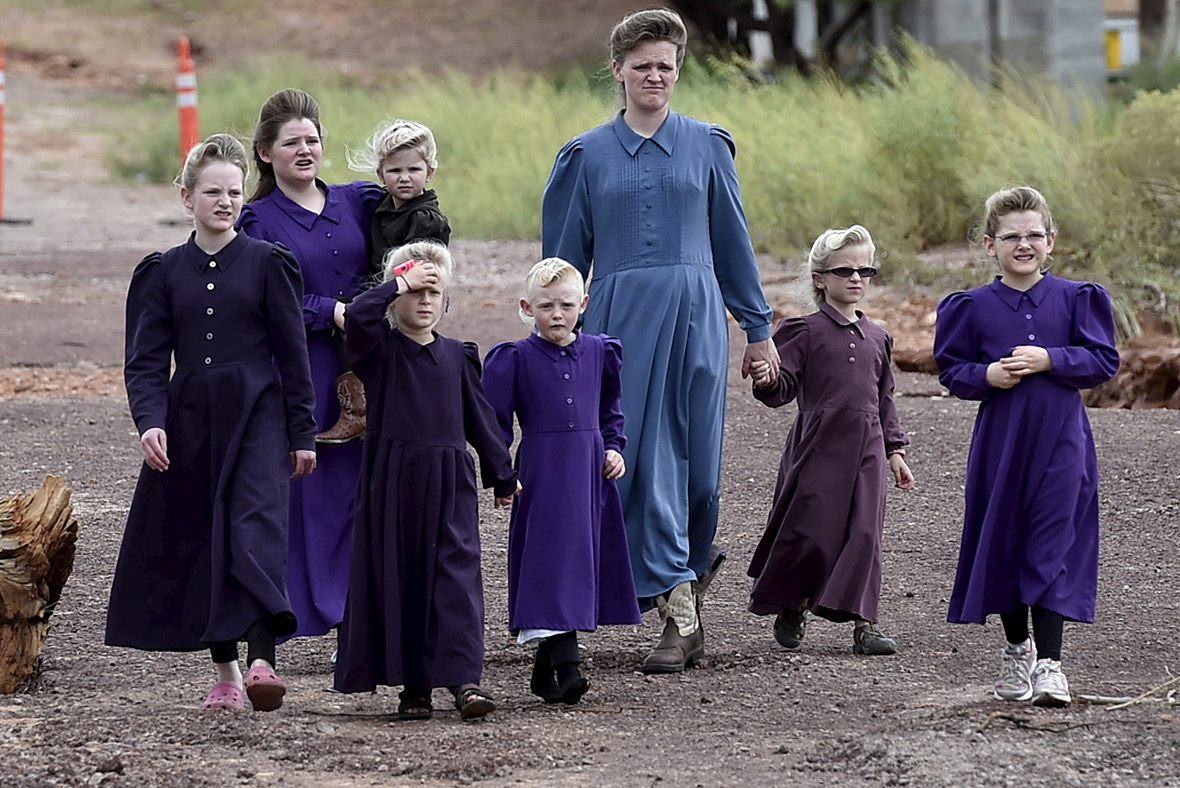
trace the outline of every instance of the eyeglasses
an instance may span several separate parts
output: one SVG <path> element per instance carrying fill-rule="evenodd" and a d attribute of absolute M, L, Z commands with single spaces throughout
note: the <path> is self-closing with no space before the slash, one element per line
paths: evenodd
<path fill-rule="evenodd" d="M 1019 234 L 1013 233 L 1000 236 L 995 239 L 999 241 L 1006 246 L 1016 246 L 1023 240 L 1027 240 L 1030 245 L 1035 245 L 1045 243 L 1049 235 L 1044 232 L 1031 232 L 1027 234 Z"/>
<path fill-rule="evenodd" d="M 854 273 L 859 275 L 863 279 L 867 279 L 874 276 L 878 273 L 878 269 L 874 267 L 863 267 L 859 268 L 845 267 L 837 267 L 824 270 L 818 273 L 829 273 L 844 279 L 850 278 Z"/>

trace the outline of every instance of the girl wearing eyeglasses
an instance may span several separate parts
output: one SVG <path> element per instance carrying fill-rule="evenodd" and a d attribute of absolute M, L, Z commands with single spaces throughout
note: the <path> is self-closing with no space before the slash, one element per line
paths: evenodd
<path fill-rule="evenodd" d="M 1079 389 L 1094 387 L 1113 377 L 1119 365 L 1110 298 L 1100 285 L 1057 278 L 1045 271 L 1055 240 L 1055 224 L 1045 198 L 1034 188 L 1022 186 L 998 191 L 987 200 L 982 235 L 983 252 L 998 263 L 1002 272 L 990 285 L 949 295 L 938 306 L 934 352 L 942 383 L 958 398 L 981 400 L 967 462 L 964 524 L 957 572 L 947 620 L 983 624 L 989 614 L 1000 614 L 1006 639 L 994 693 L 999 700 L 1030 701 L 1039 706 L 1066 706 L 1072 698 L 1061 664 L 1064 619 L 1092 622 L 1095 609 L 1099 536 L 1096 451 Z"/>
<path fill-rule="evenodd" d="M 874 242 L 865 227 L 856 226 L 827 230 L 814 242 L 806 265 L 817 312 L 783 320 L 772 335 L 782 364 L 776 373 L 760 362 L 752 366 L 754 397 L 772 408 L 797 400 L 798 414 L 783 451 L 772 508 L 747 574 L 754 578 L 748 609 L 757 615 L 775 615 L 774 637 L 785 649 L 798 649 L 804 637 L 807 611 L 834 622 L 853 622 L 853 652 L 866 655 L 895 654 L 898 644 L 877 627 L 881 577 L 881 546 L 888 470 L 898 488 L 911 491 L 915 480 L 903 457 L 910 438 L 900 428 L 893 400 L 894 383 L 891 368 L 892 336 L 856 309 L 876 271 Z"/>

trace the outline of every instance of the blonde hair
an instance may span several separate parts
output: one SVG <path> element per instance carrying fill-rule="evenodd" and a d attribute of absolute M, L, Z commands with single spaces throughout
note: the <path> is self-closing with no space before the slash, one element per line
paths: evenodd
<path fill-rule="evenodd" d="M 679 14 L 667 8 L 651 8 L 630 13 L 615 25 L 610 36 L 610 54 L 611 62 L 622 66 L 627 56 L 641 44 L 648 41 L 672 43 L 676 49 L 676 66 L 678 70 L 682 67 L 685 56 L 688 37 L 687 30 Z M 625 100 L 625 87 L 619 83 L 618 90 L 618 107 L 623 108 Z"/>
<path fill-rule="evenodd" d="M 322 142 L 323 132 L 320 121 L 320 108 L 315 99 L 305 91 L 294 87 L 278 91 L 270 96 L 261 107 L 252 142 L 254 160 L 259 172 L 259 180 L 249 201 L 253 202 L 271 193 L 277 184 L 272 164 L 263 160 L 259 152 L 260 148 L 270 150 L 276 142 L 282 126 L 291 121 L 310 120 Z"/>
<path fill-rule="evenodd" d="M 393 271 L 397 266 L 412 260 L 416 263 L 432 263 L 438 272 L 438 286 L 445 294 L 451 281 L 454 267 L 453 259 L 447 247 L 439 242 L 431 240 L 420 240 L 392 248 L 383 257 L 383 281 L 387 282 L 395 277 Z M 395 311 L 392 302 L 386 312 L 387 321 L 393 327 L 397 326 Z"/>
<path fill-rule="evenodd" d="M 419 153 L 430 170 L 437 170 L 437 146 L 432 131 L 423 124 L 412 120 L 396 119 L 387 122 L 377 128 L 365 142 L 364 149 L 358 152 L 349 150 L 347 155 L 350 168 L 359 172 L 380 172 L 381 166 L 390 155 L 403 150 L 412 149 Z"/>
<path fill-rule="evenodd" d="M 190 149 L 180 172 L 173 181 L 174 185 L 190 193 L 194 190 L 197 181 L 204 168 L 213 162 L 226 162 L 235 166 L 243 173 L 243 183 L 249 174 L 249 165 L 245 148 L 242 142 L 230 134 L 218 133 L 210 136 Z"/>
<path fill-rule="evenodd" d="M 994 237 L 1001 219 L 1006 215 L 1017 212 L 1034 211 L 1040 214 L 1045 225 L 1046 232 L 1056 232 L 1056 226 L 1046 199 L 1038 190 L 1030 186 L 1022 185 L 998 190 L 985 201 L 985 216 L 982 228 L 982 235 Z"/>
<path fill-rule="evenodd" d="M 556 257 L 551 257 L 544 259 L 533 265 L 526 276 L 524 291 L 525 300 L 532 302 L 537 295 L 540 289 L 568 280 L 576 282 L 582 294 L 585 295 L 585 285 L 583 276 L 577 268 L 563 259 Z M 535 320 L 521 308 L 519 314 L 522 321 L 529 325 L 535 324 Z"/>
<path fill-rule="evenodd" d="M 812 275 L 827 270 L 832 254 L 837 251 L 848 246 L 863 245 L 868 248 L 870 259 L 874 264 L 876 249 L 869 230 L 860 225 L 853 225 L 847 228 L 834 228 L 823 231 L 813 244 L 807 259 L 805 275 L 810 287 L 811 296 L 817 305 L 824 303 L 826 298 L 823 290 L 815 285 Z"/>

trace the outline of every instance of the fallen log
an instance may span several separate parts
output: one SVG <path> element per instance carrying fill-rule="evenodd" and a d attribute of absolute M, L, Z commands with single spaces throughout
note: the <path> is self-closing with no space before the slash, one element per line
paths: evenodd
<path fill-rule="evenodd" d="M 0 499 L 0 693 L 13 693 L 34 673 L 49 630 L 51 616 L 73 566 L 78 528 L 70 503 L 71 491 L 60 476 L 47 476 L 41 488 L 36 492 Z"/>

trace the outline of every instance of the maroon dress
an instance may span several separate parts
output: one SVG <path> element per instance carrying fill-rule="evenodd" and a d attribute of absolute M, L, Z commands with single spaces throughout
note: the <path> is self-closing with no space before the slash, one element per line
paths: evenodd
<path fill-rule="evenodd" d="M 901 431 L 893 403 L 892 336 L 862 315 L 853 323 L 826 303 L 814 314 L 782 320 L 773 336 L 781 358 L 780 374 L 772 386 L 754 389 L 755 397 L 772 408 L 797 400 L 799 412 L 783 451 L 772 507 L 764 534 L 755 551 L 747 574 L 755 579 L 748 608 L 755 614 L 777 614 L 785 608 L 799 609 L 806 598 L 812 612 L 831 621 L 876 620 L 881 577 L 881 542 L 888 470 L 887 451 L 909 444 L 908 436 Z"/>
<path fill-rule="evenodd" d="M 479 454 L 483 487 L 494 487 L 496 496 L 507 497 L 516 490 L 517 475 L 480 381 L 479 354 L 475 345 L 436 335 L 433 342 L 423 346 L 388 326 L 384 312 L 396 294 L 396 279 L 359 295 L 346 312 L 346 335 L 351 367 L 364 384 L 369 409 L 356 507 L 348 600 L 341 629 L 334 685 L 341 692 L 372 691 L 377 684 L 438 687 L 480 682 L 483 660 L 484 613 L 475 468 L 467 443 Z"/>

